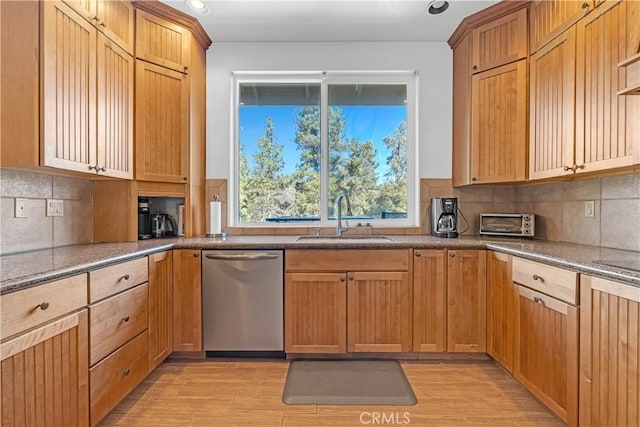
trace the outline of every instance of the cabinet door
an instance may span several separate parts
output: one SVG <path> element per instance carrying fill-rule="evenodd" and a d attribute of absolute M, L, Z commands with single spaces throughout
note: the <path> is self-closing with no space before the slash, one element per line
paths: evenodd
<path fill-rule="evenodd" d="M 129 54 L 133 56 L 134 42 L 134 8 L 130 1 L 124 0 L 97 0 L 97 16 L 99 20 L 97 24 L 102 32 Z"/>
<path fill-rule="evenodd" d="M 470 161 L 471 143 L 471 74 L 469 70 L 471 66 L 471 44 L 469 35 L 465 35 L 453 49 L 453 108 L 452 149 L 452 185 L 456 187 L 471 184 L 471 177 L 470 173 L 471 167 Z"/>
<path fill-rule="evenodd" d="M 134 90 L 133 85 L 134 61 L 132 56 L 127 53 L 112 41 L 99 32 L 97 50 L 97 76 L 98 90 L 97 97 L 98 101 L 97 140 L 98 147 L 97 164 L 101 169 L 100 174 L 113 177 L 133 179 L 133 102 Z"/>
<path fill-rule="evenodd" d="M 351 352 L 406 352 L 411 350 L 411 321 L 412 317 L 411 296 L 411 285 L 408 272 L 353 272 L 348 274 L 347 297 L 347 316 L 348 322 L 347 349 Z"/>
<path fill-rule="evenodd" d="M 580 310 L 580 389 L 579 419 L 581 426 L 630 425 L 640 425 L 640 391 L 637 386 L 640 382 L 640 291 L 637 287 L 599 278 L 581 275 Z"/>
<path fill-rule="evenodd" d="M 191 35 L 190 31 L 164 19 L 138 9 L 136 12 L 136 57 L 145 61 L 159 65 L 181 72 L 186 73 L 190 64 L 190 47 Z"/>
<path fill-rule="evenodd" d="M 446 350 L 445 344 L 446 332 L 446 283 L 445 250 L 414 250 L 413 286 L 413 351 L 422 352 L 442 352 Z"/>
<path fill-rule="evenodd" d="M 513 334 L 514 312 L 514 286 L 511 276 L 511 256 L 496 252 L 489 252 L 487 258 L 487 352 L 491 356 L 506 369 L 511 373 L 513 370 Z"/>
<path fill-rule="evenodd" d="M 529 179 L 537 179 L 572 174 L 572 166 L 574 162 L 574 115 L 575 93 L 575 27 L 572 27 L 530 57 L 530 128 Z"/>
<path fill-rule="evenodd" d="M 447 352 L 486 352 L 486 250 L 449 250 L 447 265 Z"/>
<path fill-rule="evenodd" d="M 67 4 L 73 9 L 81 16 L 85 19 L 91 22 L 95 22 L 96 18 L 97 11 L 97 7 L 96 0 L 62 0 Z"/>
<path fill-rule="evenodd" d="M 87 311 L 83 310 L 69 316 L 64 317 L 5 342 L 0 345 L 0 367 L 1 385 L 0 424 L 4 426 L 14 425 L 18 426 L 25 425 L 85 426 L 89 424 L 88 336 Z"/>
<path fill-rule="evenodd" d="M 344 353 L 346 349 L 346 273 L 287 273 L 285 283 L 285 353 Z"/>
<path fill-rule="evenodd" d="M 166 251 L 148 256 L 149 268 L 148 296 L 149 318 L 148 330 L 149 338 L 149 371 L 155 369 L 172 352 L 173 344 L 173 260 L 171 251 Z"/>
<path fill-rule="evenodd" d="M 187 183 L 188 170 L 189 126 L 189 88 L 187 75 L 142 61 L 136 61 L 136 121 L 135 128 L 136 150 L 136 179 L 147 181 L 174 182 Z"/>
<path fill-rule="evenodd" d="M 577 1 L 569 0 L 533 0 L 531 4 L 529 13 L 530 17 L 529 39 L 531 52 L 536 52 L 558 35 L 567 29 L 592 9 L 594 5 L 592 0 L 581 0 Z"/>
<path fill-rule="evenodd" d="M 516 284 L 517 291 L 514 353 L 514 376 L 560 418 L 571 426 L 577 425 L 578 372 L 578 308 Z"/>
<path fill-rule="evenodd" d="M 43 92 L 43 137 L 44 165 L 57 168 L 81 172 L 90 172 L 96 164 L 96 78 L 96 62 L 95 58 L 97 30 L 93 26 L 64 3 L 55 1 L 41 2 L 44 16 L 42 64 Z"/>
<path fill-rule="evenodd" d="M 632 38 L 631 26 L 638 26 L 627 13 L 628 8 L 636 7 L 633 2 L 623 1 L 607 1 L 577 23 L 576 85 L 576 157 L 577 173 L 587 172 L 631 165 L 640 161 L 640 127 L 637 123 L 640 116 L 640 98 L 632 96 L 618 96 L 617 92 L 626 86 L 625 69 L 618 70 L 617 64 L 636 53 L 638 40 Z"/>
<path fill-rule="evenodd" d="M 472 33 L 472 72 L 477 73 L 522 59 L 527 58 L 527 9 L 523 9 L 475 28 Z"/>
<path fill-rule="evenodd" d="M 474 75 L 472 79 L 472 101 L 471 172 L 473 183 L 487 183 L 521 181 L 526 179 L 527 109 L 527 63 L 523 60 Z"/>
<path fill-rule="evenodd" d="M 173 351 L 183 351 L 198 352 L 202 351 L 202 322 L 201 265 L 200 250 L 173 250 Z"/>

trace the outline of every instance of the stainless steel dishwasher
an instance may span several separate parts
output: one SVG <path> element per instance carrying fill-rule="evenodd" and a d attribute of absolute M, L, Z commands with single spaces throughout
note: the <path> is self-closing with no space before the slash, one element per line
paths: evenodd
<path fill-rule="evenodd" d="M 203 324 L 203 344 L 207 356 L 264 356 L 273 357 L 284 356 L 283 285 L 283 252 L 276 250 L 204 250 L 202 264 Z"/>

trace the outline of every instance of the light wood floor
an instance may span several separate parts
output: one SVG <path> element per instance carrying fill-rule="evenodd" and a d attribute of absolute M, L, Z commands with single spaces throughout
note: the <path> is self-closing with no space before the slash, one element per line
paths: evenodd
<path fill-rule="evenodd" d="M 391 425 L 390 416 L 396 425 L 422 426 L 517 425 L 540 426 L 557 426 L 562 425 L 517 382 L 492 361 L 438 362 L 406 361 L 402 365 L 418 399 L 418 405 L 405 407 L 391 406 L 361 406 L 285 405 L 281 401 L 288 365 L 288 361 L 208 361 L 166 362 L 155 371 L 103 421 L 102 426 L 259 426 L 349 426 L 380 425 L 372 422 L 375 412 L 387 416 L 385 425 Z"/>

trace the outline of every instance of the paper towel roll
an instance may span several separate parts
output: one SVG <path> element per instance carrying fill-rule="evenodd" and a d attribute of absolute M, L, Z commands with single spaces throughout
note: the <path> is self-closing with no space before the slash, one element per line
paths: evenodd
<path fill-rule="evenodd" d="M 211 234 L 221 234 L 221 202 L 217 201 L 210 201 L 210 209 L 209 228 Z"/>

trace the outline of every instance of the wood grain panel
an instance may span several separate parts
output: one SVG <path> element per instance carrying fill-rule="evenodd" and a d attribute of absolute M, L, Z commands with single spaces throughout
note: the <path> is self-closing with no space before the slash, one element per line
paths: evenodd
<path fill-rule="evenodd" d="M 536 262 L 515 257 L 512 263 L 512 275 L 513 281 L 524 285 L 530 288 L 552 296 L 566 302 L 574 305 L 578 303 L 578 275 L 576 272 Z"/>
<path fill-rule="evenodd" d="M 640 117 L 640 100 L 632 96 L 618 96 L 617 92 L 625 87 L 627 70 L 623 68 L 618 68 L 617 64 L 637 52 L 637 41 L 632 38 L 630 28 L 638 23 L 631 21 L 626 9 L 635 7 L 634 2 L 624 1 L 607 1 L 577 23 L 576 88 L 576 164 L 581 167 L 576 172 L 581 173 L 627 166 L 640 162 L 640 130 L 634 127 L 633 121 Z"/>
<path fill-rule="evenodd" d="M 87 304 L 87 277 L 85 273 L 5 295 L 0 298 L 0 311 L 2 338 L 3 342 L 12 336 L 28 329 L 44 323 L 83 307 Z"/>
<path fill-rule="evenodd" d="M 537 51 L 553 39 L 572 25 L 593 8 L 593 1 L 589 0 L 585 1 L 559 0 L 536 0 L 531 2 L 529 14 L 530 14 L 529 40 L 532 53 Z"/>
<path fill-rule="evenodd" d="M 133 179 L 133 144 L 134 60 L 132 56 L 99 32 L 97 48 L 97 95 L 98 99 L 97 116 L 97 142 L 98 146 L 97 163 L 99 167 L 107 169 L 99 174 L 118 178 Z"/>
<path fill-rule="evenodd" d="M 94 303 L 100 300 L 133 287 L 147 281 L 149 276 L 146 256 L 133 260 L 124 262 L 111 266 L 95 270 L 89 272 L 89 302 Z"/>
<path fill-rule="evenodd" d="M 486 352 L 486 250 L 449 250 L 447 264 L 447 350 L 451 352 Z"/>
<path fill-rule="evenodd" d="M 96 0 L 61 0 L 75 10 L 77 13 L 88 21 L 93 22 L 95 21 L 97 11 L 97 7 Z"/>
<path fill-rule="evenodd" d="M 347 313 L 346 300 L 346 273 L 286 273 L 285 278 L 285 352 L 292 353 L 344 353 L 346 349 L 346 317 Z"/>
<path fill-rule="evenodd" d="M 472 79 L 472 105 L 471 168 L 472 182 L 480 184 L 485 183 L 523 181 L 526 177 L 527 117 L 527 62 L 523 60 L 474 75 Z"/>
<path fill-rule="evenodd" d="M 466 34 L 453 49 L 453 105 L 452 154 L 452 185 L 456 187 L 471 184 L 471 78 L 471 46 L 470 35 Z"/>
<path fill-rule="evenodd" d="M 581 280 L 580 355 L 580 425 L 589 426 L 614 425 L 640 425 L 640 331 L 640 290 L 636 287 L 608 280 L 582 275 Z"/>
<path fill-rule="evenodd" d="M 95 166 L 97 161 L 95 140 L 96 134 L 96 29 L 64 3 L 53 1 L 42 2 L 44 18 L 42 64 L 43 96 L 43 131 L 44 165 L 79 172 L 91 172 L 90 166 Z"/>
<path fill-rule="evenodd" d="M 355 352 L 365 351 L 398 352 L 406 352 L 411 350 L 412 324 L 411 283 L 407 272 L 349 272 L 347 288 L 347 317 L 348 321 L 347 350 Z"/>
<path fill-rule="evenodd" d="M 172 69 L 181 72 L 187 72 L 190 65 L 190 50 L 191 34 L 189 30 L 164 19 L 144 11 L 138 9 L 136 12 L 136 57 L 140 59 Z"/>
<path fill-rule="evenodd" d="M 409 250 L 403 249 L 377 250 L 341 250 L 305 249 L 287 251 L 285 262 L 285 271 L 408 271 L 410 263 L 410 257 Z"/>
<path fill-rule="evenodd" d="M 511 270 L 512 256 L 496 252 L 489 252 L 487 258 L 487 352 L 509 372 L 513 372 L 514 303 L 515 299 L 514 285 L 511 276 Z"/>
<path fill-rule="evenodd" d="M 173 259 L 171 250 L 148 256 L 149 268 L 148 299 L 149 313 L 148 329 L 149 339 L 149 367 L 150 371 L 154 369 L 172 352 L 173 340 Z"/>
<path fill-rule="evenodd" d="M 200 250 L 190 250 L 182 249 L 173 251 L 173 350 L 180 351 L 198 352 L 202 350 L 202 297 L 201 264 Z"/>
<path fill-rule="evenodd" d="M 574 163 L 574 150 L 575 134 L 574 130 L 575 76 L 575 27 L 572 27 L 530 57 L 530 96 L 529 179 L 538 179 L 573 174 L 571 167 Z"/>
<path fill-rule="evenodd" d="M 130 341 L 90 370 L 90 377 L 91 425 L 95 425 L 147 376 L 149 371 L 147 351 L 148 345 L 148 335 L 145 331 Z"/>
<path fill-rule="evenodd" d="M 99 361 L 148 327 L 148 287 L 146 283 L 93 305 L 89 306 L 90 336 L 90 365 L 94 365 Z"/>
<path fill-rule="evenodd" d="M 476 28 L 472 31 L 472 72 L 477 73 L 522 59 L 527 58 L 527 9 L 522 9 L 518 11 L 487 23 Z"/>
<path fill-rule="evenodd" d="M 1 389 L 0 397 L 1 403 L 0 419 L 3 426 L 18 425 L 47 425 L 88 426 L 89 416 L 87 325 L 87 311 L 83 310 L 68 317 L 60 319 L 15 339 L 2 344 L 2 359 L 0 363 Z M 8 347 L 13 351 L 7 352 Z"/>
<path fill-rule="evenodd" d="M 133 56 L 134 46 L 134 8 L 130 1 L 126 0 L 97 0 L 97 15 L 99 22 L 97 24 L 102 32 L 129 54 Z"/>
<path fill-rule="evenodd" d="M 444 250 L 414 250 L 413 283 L 413 337 L 412 350 L 420 352 L 442 352 L 446 350 L 446 269 L 445 265 L 446 259 Z"/>
<path fill-rule="evenodd" d="M 571 426 L 577 426 L 578 372 L 578 309 L 563 302 L 517 285 L 516 322 L 514 353 L 514 376 L 559 417 Z"/>
<path fill-rule="evenodd" d="M 136 66 L 135 108 L 136 112 L 135 137 L 136 143 L 136 179 L 150 181 L 188 183 L 189 125 L 189 82 L 186 75 L 163 67 L 138 60 Z"/>

